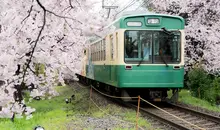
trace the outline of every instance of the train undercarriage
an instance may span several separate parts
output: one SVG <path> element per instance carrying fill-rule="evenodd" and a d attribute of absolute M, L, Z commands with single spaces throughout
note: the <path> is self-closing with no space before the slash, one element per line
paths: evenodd
<path fill-rule="evenodd" d="M 178 101 L 178 97 L 179 89 L 177 88 L 172 89 L 164 88 L 118 88 L 104 83 L 89 79 L 78 74 L 76 74 L 78 78 L 80 83 L 87 85 L 91 85 L 96 88 L 112 96 L 123 97 L 129 97 L 131 98 L 122 98 L 122 100 L 127 101 L 136 101 L 137 99 L 131 97 L 136 97 L 139 96 L 144 99 L 148 101 L 161 102 L 169 101 L 174 102 L 174 103 Z M 172 97 L 168 96 L 168 91 L 171 90 L 172 90 Z"/>

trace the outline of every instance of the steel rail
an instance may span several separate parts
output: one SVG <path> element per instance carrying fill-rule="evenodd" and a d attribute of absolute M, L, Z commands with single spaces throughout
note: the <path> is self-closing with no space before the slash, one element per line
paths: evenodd
<path fill-rule="evenodd" d="M 157 119 L 158 120 L 166 124 L 168 124 L 172 126 L 174 128 L 182 130 L 191 130 L 191 128 L 186 127 L 178 123 L 178 124 L 170 120 L 168 120 L 164 118 L 161 116 L 149 111 L 150 110 L 145 109 L 140 107 L 140 110 L 145 113 L 141 113 L 144 114 L 146 114 Z M 129 105 L 130 107 L 137 108 L 137 106 L 132 104 L 126 104 Z"/>
<path fill-rule="evenodd" d="M 173 107 L 179 109 L 177 110 L 182 109 L 180 110 L 193 114 L 191 115 L 195 115 L 201 117 L 202 117 L 209 120 L 214 122 L 220 124 L 220 117 L 219 117 L 205 113 L 200 112 L 192 109 L 188 108 L 178 105 L 171 103 L 167 103 Z"/>

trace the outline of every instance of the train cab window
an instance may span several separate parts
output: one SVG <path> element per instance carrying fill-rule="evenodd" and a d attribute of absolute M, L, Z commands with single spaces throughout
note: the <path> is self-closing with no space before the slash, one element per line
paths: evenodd
<path fill-rule="evenodd" d="M 147 61 L 145 62 L 150 61 L 151 63 L 152 57 L 152 34 L 148 33 L 145 33 L 140 36 L 141 51 L 141 58 L 144 60 L 142 61 Z"/>
<path fill-rule="evenodd" d="M 181 42 L 180 37 L 181 39 L 181 33 L 178 31 L 173 31 L 169 34 L 166 33 L 161 30 L 140 30 L 136 31 L 132 30 L 133 31 L 125 31 L 124 36 L 124 42 L 125 40 L 124 47 L 124 52 L 125 62 L 127 63 L 131 63 L 154 64 L 152 63 L 158 64 L 175 63 L 179 63 L 180 61 L 181 51 Z"/>
<path fill-rule="evenodd" d="M 150 33 L 143 31 L 126 31 L 125 34 L 125 62 L 133 63 L 137 63 L 141 61 L 143 61 L 143 63 L 150 63 L 152 60 L 152 33 Z"/>
<path fill-rule="evenodd" d="M 125 40 L 125 57 L 128 58 L 138 58 L 138 52 L 137 39 L 137 35 L 136 31 L 130 31 L 126 33 Z"/>
<path fill-rule="evenodd" d="M 165 63 L 163 62 L 172 63 L 176 63 L 180 62 L 180 32 L 173 32 L 173 34 L 171 35 L 166 34 L 162 32 L 157 32 L 155 33 L 154 34 L 154 45 L 155 43 L 154 52 L 154 63 Z"/>

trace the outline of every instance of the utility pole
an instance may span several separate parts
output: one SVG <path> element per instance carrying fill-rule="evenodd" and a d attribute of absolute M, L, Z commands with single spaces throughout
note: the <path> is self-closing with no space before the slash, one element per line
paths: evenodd
<path fill-rule="evenodd" d="M 107 18 L 109 18 L 111 9 L 115 9 L 119 7 L 117 6 L 105 6 L 104 4 L 104 0 L 102 0 L 102 8 L 108 9 L 108 13 Z"/>

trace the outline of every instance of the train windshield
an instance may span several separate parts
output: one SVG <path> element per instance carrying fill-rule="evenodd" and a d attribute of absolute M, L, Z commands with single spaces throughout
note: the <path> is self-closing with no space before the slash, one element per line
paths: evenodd
<path fill-rule="evenodd" d="M 181 51 L 181 35 L 180 31 L 171 31 L 169 34 L 163 31 L 158 30 L 158 31 L 145 30 L 141 30 L 135 31 L 131 30 L 133 31 L 125 31 L 125 55 L 124 53 L 126 63 L 138 63 L 141 61 L 142 64 L 148 64 L 152 63 L 159 64 L 164 64 L 165 61 L 167 64 L 171 64 L 180 63 Z"/>

